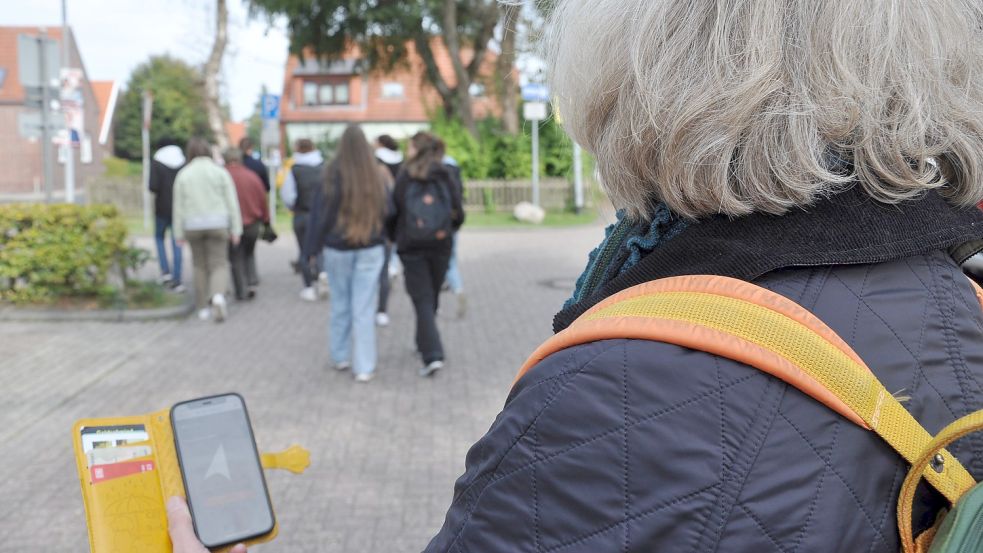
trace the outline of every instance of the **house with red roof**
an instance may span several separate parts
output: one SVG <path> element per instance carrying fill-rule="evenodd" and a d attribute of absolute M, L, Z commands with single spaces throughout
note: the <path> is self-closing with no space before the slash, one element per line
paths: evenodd
<path fill-rule="evenodd" d="M 424 62 L 416 52 L 415 46 L 411 41 L 407 46 L 408 62 L 388 71 L 367 71 L 362 68 L 360 50 L 354 47 L 334 61 L 319 60 L 310 50 L 301 58 L 291 54 L 286 63 L 280 109 L 281 136 L 291 144 L 302 138 L 309 138 L 317 142 L 336 139 L 349 123 L 359 123 L 370 140 L 382 134 L 389 134 L 398 139 L 406 138 L 418 131 L 428 128 L 430 115 L 442 107 L 441 98 L 425 78 Z M 476 119 L 501 115 L 501 107 L 485 85 L 477 83 L 470 88 Z M 451 87 L 456 81 L 449 52 L 440 40 L 435 39 L 431 46 L 438 69 Z M 490 81 L 497 56 L 492 52 L 488 52 L 479 72 L 479 81 Z M 465 62 L 469 53 L 464 51 Z"/>
<path fill-rule="evenodd" d="M 55 40 L 61 53 L 62 31 L 60 27 L 51 28 L 35 27 L 0 27 L 0 168 L 0 201 L 35 201 L 45 199 L 45 190 L 40 137 L 23 134 L 25 123 L 38 116 L 39 110 L 32 105 L 27 91 L 19 79 L 23 68 L 18 67 L 18 36 L 43 36 Z M 75 162 L 76 194 L 83 199 L 86 183 L 104 173 L 103 160 L 112 153 L 112 120 L 119 91 L 117 83 L 109 81 L 90 81 L 73 34 L 68 30 L 68 44 L 70 67 L 81 69 L 80 94 L 82 104 L 81 131 L 78 144 L 71 150 Z M 56 200 L 64 197 L 64 160 L 59 160 L 58 146 L 52 146 L 54 164 L 52 188 Z M 65 117 L 55 112 L 54 117 Z"/>

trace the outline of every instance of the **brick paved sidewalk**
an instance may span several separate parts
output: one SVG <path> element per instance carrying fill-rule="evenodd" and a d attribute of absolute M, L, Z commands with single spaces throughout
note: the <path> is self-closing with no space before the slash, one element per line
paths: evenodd
<path fill-rule="evenodd" d="M 298 299 L 299 281 L 287 267 L 294 252 L 293 236 L 284 236 L 274 245 L 259 245 L 261 281 L 259 297 L 249 304 L 232 304 L 229 321 L 220 325 L 194 320 L 122 324 L 100 323 L 0 323 L 0 389 L 5 391 L 0 407 L 0 448 L 6 473 L 0 483 L 0 552 L 74 552 L 87 551 L 83 509 L 69 441 L 71 424 L 78 418 L 138 414 L 161 409 L 183 399 L 234 390 L 246 397 L 260 449 L 273 452 L 298 442 L 311 450 L 313 465 L 302 477 L 276 471 L 266 474 L 280 526 L 280 536 L 271 544 L 254 549 L 261 552 L 420 552 L 441 524 L 468 447 L 484 433 L 501 407 L 514 373 L 527 354 L 549 334 L 552 315 L 565 298 L 590 249 L 603 234 L 599 225 L 579 228 L 502 231 L 465 231 L 461 241 L 461 258 L 469 309 L 465 319 L 456 320 L 454 297 L 445 293 L 440 320 L 449 365 L 434 379 L 420 379 L 412 350 L 412 309 L 399 280 L 391 300 L 392 325 L 379 333 L 380 363 L 376 379 L 368 385 L 355 385 L 350 376 L 330 370 L 326 342 L 328 305 L 304 303 Z"/>

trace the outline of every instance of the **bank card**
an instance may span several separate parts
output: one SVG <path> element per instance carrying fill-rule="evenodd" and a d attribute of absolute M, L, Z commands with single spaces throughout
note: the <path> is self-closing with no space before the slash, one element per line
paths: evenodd
<path fill-rule="evenodd" d="M 128 446 L 101 448 L 94 449 L 86 454 L 88 459 L 88 466 L 119 463 L 145 457 L 150 456 L 152 452 L 152 448 L 148 445 L 136 445 L 134 446 Z"/>
<path fill-rule="evenodd" d="M 114 448 L 123 446 L 139 444 L 148 440 L 149 436 L 143 424 L 134 424 L 132 425 L 94 426 L 81 428 L 80 437 L 84 453 L 88 453 L 98 449 Z"/>
<path fill-rule="evenodd" d="M 153 471 L 155 467 L 153 460 L 141 460 L 93 466 L 90 469 L 91 481 L 94 484 L 122 477 L 145 472 Z"/>

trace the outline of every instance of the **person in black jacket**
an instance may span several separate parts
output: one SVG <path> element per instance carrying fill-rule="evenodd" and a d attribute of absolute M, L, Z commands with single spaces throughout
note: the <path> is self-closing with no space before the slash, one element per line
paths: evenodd
<path fill-rule="evenodd" d="M 175 140 L 162 139 L 151 161 L 148 187 L 155 197 L 155 233 L 156 247 L 161 274 L 159 282 L 177 292 L 185 291 L 181 280 L 182 272 L 182 250 L 174 239 L 172 225 L 173 188 L 178 171 L 184 167 L 186 161 L 182 149 Z M 171 230 L 171 247 L 173 258 L 173 268 L 168 261 L 165 239 L 167 230 Z"/>
<path fill-rule="evenodd" d="M 293 166 L 287 174 L 280 194 L 284 203 L 293 213 L 293 229 L 298 242 L 299 251 L 303 250 L 303 242 L 306 232 L 313 192 L 322 183 L 323 158 L 321 153 L 310 139 L 299 139 L 296 144 Z M 318 297 L 327 295 L 327 276 L 323 270 L 317 273 L 301 257 L 298 264 L 302 275 L 304 287 L 300 293 L 301 300 L 316 301 Z M 314 287 L 315 277 L 318 285 L 318 291 Z"/>
<path fill-rule="evenodd" d="M 239 148 L 243 155 L 243 165 L 256 173 L 262 182 L 267 193 L 271 190 L 271 186 L 269 176 L 269 171 L 267 167 L 258 157 L 254 157 L 254 145 L 252 139 L 245 137 L 239 141 Z"/>
<path fill-rule="evenodd" d="M 439 295 L 447 271 L 453 244 L 452 234 L 465 222 L 460 191 L 442 160 L 445 153 L 443 143 L 433 135 L 421 131 L 412 137 L 409 147 L 409 159 L 404 165 L 397 178 L 393 196 L 396 212 L 390 223 L 390 233 L 396 243 L 398 253 L 404 267 L 404 276 L 407 292 L 411 296 L 416 314 L 416 344 L 424 364 L 420 371 L 420 376 L 429 376 L 444 366 L 444 352 L 436 323 Z"/>

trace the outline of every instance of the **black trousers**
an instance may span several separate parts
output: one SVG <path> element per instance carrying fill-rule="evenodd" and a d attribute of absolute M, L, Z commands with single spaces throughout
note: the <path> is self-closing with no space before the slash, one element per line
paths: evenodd
<path fill-rule="evenodd" d="M 322 269 L 320 264 L 321 258 L 321 251 L 314 252 L 317 257 L 317 267 L 313 268 L 309 260 L 300 259 L 300 254 L 303 250 L 309 216 L 309 212 L 295 212 L 293 218 L 292 224 L 295 236 L 298 243 L 298 259 L 303 280 L 304 286 L 307 287 L 311 286 L 317 275 Z"/>
<path fill-rule="evenodd" d="M 380 276 L 380 286 L 377 313 L 387 313 L 388 309 L 388 302 L 391 291 L 391 281 L 389 277 L 389 268 L 393 244 L 387 240 L 384 245 L 385 247 L 385 257 Z"/>
<path fill-rule="evenodd" d="M 404 278 L 407 291 L 412 300 L 416 315 L 416 344 L 425 364 L 444 359 L 444 352 L 436 322 L 440 291 L 448 268 L 450 257 L 450 251 L 438 251 L 436 252 L 417 252 L 399 255 L 404 267 Z"/>
<path fill-rule="evenodd" d="M 248 287 L 257 286 L 259 281 L 256 267 L 255 254 L 255 248 L 262 226 L 262 222 L 256 222 L 243 226 L 243 233 L 237 246 L 233 246 L 229 242 L 229 256 L 235 295 L 237 299 L 245 299 Z"/>

